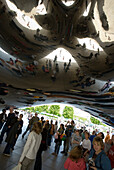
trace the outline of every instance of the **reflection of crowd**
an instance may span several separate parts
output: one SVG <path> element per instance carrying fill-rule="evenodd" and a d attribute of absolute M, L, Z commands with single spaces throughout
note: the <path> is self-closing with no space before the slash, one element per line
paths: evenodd
<path fill-rule="evenodd" d="M 17 73 L 17 75 L 21 75 L 21 76 L 25 74 L 25 73 L 29 73 L 35 75 L 38 68 L 37 67 L 38 63 L 35 59 L 33 62 L 27 64 L 22 62 L 18 59 L 14 59 L 10 58 L 9 61 L 4 61 L 4 60 L 0 58 L 0 65 L 4 67 L 4 66 L 10 70 L 11 70 Z"/>
<path fill-rule="evenodd" d="M 97 130 L 90 134 L 85 128 L 77 129 L 75 124 L 73 120 L 70 122 L 69 120 L 65 125 L 61 123 L 59 128 L 57 120 L 53 125 L 53 121 L 49 122 L 49 120 L 44 120 L 44 116 L 39 119 L 36 112 L 34 117 L 33 115 L 29 121 L 27 128 L 28 128 L 29 133 L 28 137 L 21 156 L 19 160 L 19 164 L 20 164 L 23 170 L 27 170 L 32 165 L 35 159 L 34 170 L 42 170 L 42 152 L 47 150 L 51 146 L 52 142 L 52 138 L 54 137 L 55 146 L 52 155 L 57 157 L 62 146 L 63 141 L 63 151 L 60 153 L 68 157 L 65 162 L 64 167 L 69 170 L 86 170 L 86 168 L 97 170 L 98 169 L 111 170 L 111 167 L 114 168 L 114 134 L 111 139 L 110 135 L 108 131 L 103 143 L 104 135 L 102 131 L 96 134 Z M 0 143 L 2 143 L 4 134 L 7 132 L 7 136 L 6 140 L 7 144 L 3 152 L 5 156 L 11 156 L 11 150 L 15 150 L 15 146 L 18 136 L 21 134 L 23 125 L 22 114 L 18 115 L 18 112 L 14 112 L 12 106 L 7 117 L 6 113 L 4 108 L 3 112 L 0 115 L 0 126 L 2 129 L 0 137 Z M 22 136 L 23 139 L 26 134 L 25 131 Z"/>
<path fill-rule="evenodd" d="M 90 86 L 95 84 L 95 80 L 91 80 L 91 78 L 89 77 L 87 78 L 83 81 L 82 81 L 85 77 L 87 75 L 82 75 L 84 76 L 78 76 L 78 80 L 73 80 L 69 82 L 72 84 L 76 83 L 77 84 L 72 86 L 75 87 L 82 86 L 80 87 L 84 89 L 86 87 L 90 87 Z"/>

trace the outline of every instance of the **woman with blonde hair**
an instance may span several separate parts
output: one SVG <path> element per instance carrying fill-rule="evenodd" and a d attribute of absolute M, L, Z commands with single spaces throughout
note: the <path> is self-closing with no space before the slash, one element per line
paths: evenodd
<path fill-rule="evenodd" d="M 111 170 L 111 164 L 109 159 L 106 155 L 103 149 L 104 145 L 103 141 L 101 137 L 98 136 L 94 138 L 93 141 L 93 148 L 90 153 L 89 158 L 89 169 L 96 170 L 100 169 L 101 170 Z"/>
<path fill-rule="evenodd" d="M 25 145 L 21 156 L 19 162 L 22 165 L 21 170 L 26 170 L 30 169 L 30 168 L 36 157 L 37 152 L 40 146 L 42 138 L 41 131 L 42 133 L 42 126 L 40 122 L 35 122 L 33 125 L 32 131 L 30 133 L 28 137 Z"/>
<path fill-rule="evenodd" d="M 83 158 L 82 157 L 82 147 L 80 145 L 75 147 L 70 151 L 69 156 L 66 161 L 64 165 L 64 168 L 68 170 L 86 170 L 86 164 Z"/>

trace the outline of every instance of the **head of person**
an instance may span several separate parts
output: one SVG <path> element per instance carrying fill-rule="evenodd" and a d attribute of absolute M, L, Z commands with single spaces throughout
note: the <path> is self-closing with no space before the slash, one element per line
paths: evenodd
<path fill-rule="evenodd" d="M 99 153 L 100 152 L 102 151 L 104 146 L 102 138 L 98 136 L 96 136 L 93 140 L 93 147 L 95 151 Z"/>
<path fill-rule="evenodd" d="M 78 137 L 80 134 L 79 130 L 77 128 L 75 132 Z"/>
<path fill-rule="evenodd" d="M 89 133 L 87 130 L 85 133 L 85 138 L 86 140 L 89 139 L 90 134 Z"/>
<path fill-rule="evenodd" d="M 20 114 L 19 117 L 21 120 L 23 118 L 23 114 Z"/>
<path fill-rule="evenodd" d="M 51 124 L 53 124 L 53 120 L 51 120 Z"/>
<path fill-rule="evenodd" d="M 2 112 L 4 115 L 6 113 L 6 109 L 3 109 Z"/>
<path fill-rule="evenodd" d="M 42 131 L 42 124 L 39 122 L 35 122 L 33 125 L 32 131 L 37 132 L 35 133 L 40 134 Z"/>
<path fill-rule="evenodd" d="M 49 124 L 49 120 L 47 120 L 46 119 L 45 124 Z"/>
<path fill-rule="evenodd" d="M 59 124 L 58 123 L 58 121 L 56 119 L 55 125 Z"/>
<path fill-rule="evenodd" d="M 71 124 L 72 125 L 74 125 L 74 121 L 72 119 Z"/>
<path fill-rule="evenodd" d="M 60 128 L 64 130 L 64 124 L 60 124 Z"/>
<path fill-rule="evenodd" d="M 104 133 L 103 132 L 99 132 L 97 136 L 98 136 L 102 139 L 104 139 Z"/>
<path fill-rule="evenodd" d="M 35 113 L 35 117 L 37 117 L 37 113 Z"/>
<path fill-rule="evenodd" d="M 14 108 L 12 107 L 9 108 L 10 113 L 13 113 Z"/>
<path fill-rule="evenodd" d="M 49 123 L 44 123 L 44 127 L 42 127 L 48 130 L 49 128 Z"/>
<path fill-rule="evenodd" d="M 44 119 L 44 117 L 41 117 L 41 121 L 45 120 Z"/>
<path fill-rule="evenodd" d="M 109 135 L 109 131 L 107 131 L 107 135 Z"/>
<path fill-rule="evenodd" d="M 80 145 L 75 147 L 70 151 L 69 156 L 69 158 L 73 161 L 78 161 L 82 156 L 82 147 Z"/>
<path fill-rule="evenodd" d="M 96 132 L 94 131 L 93 130 L 92 135 L 96 135 Z"/>
<path fill-rule="evenodd" d="M 15 113 L 15 117 L 18 117 L 19 113 L 18 111 L 13 112 Z"/>

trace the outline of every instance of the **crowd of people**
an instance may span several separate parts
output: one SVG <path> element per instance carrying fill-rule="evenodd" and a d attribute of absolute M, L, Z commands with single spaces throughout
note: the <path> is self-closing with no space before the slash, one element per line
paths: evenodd
<path fill-rule="evenodd" d="M 29 134 L 19 161 L 22 170 L 28 170 L 34 162 L 34 170 L 42 170 L 42 152 L 47 150 L 48 148 L 53 147 L 52 143 L 52 139 L 54 139 L 55 147 L 53 148 L 54 152 L 51 154 L 56 157 L 60 154 L 64 154 L 66 156 L 66 160 L 64 164 L 64 168 L 68 170 L 106 170 L 110 170 L 114 168 L 114 134 L 110 134 L 108 131 L 106 136 L 104 136 L 104 133 L 95 131 L 91 134 L 84 128 L 82 126 L 81 129 L 77 129 L 74 121 L 69 121 L 65 124 L 61 123 L 58 127 L 58 122 L 53 123 L 53 120 L 49 121 L 50 120 L 44 120 L 44 117 L 39 118 L 37 113 L 33 116 L 31 118 L 28 123 L 26 130 L 22 134 L 23 120 L 23 114 L 19 114 L 19 111 L 14 111 L 14 107 L 10 107 L 8 116 L 6 113 L 6 109 L 3 109 L 0 115 L 0 127 L 1 131 L 0 140 L 0 145 L 4 138 L 6 132 L 6 137 L 5 142 L 7 143 L 4 149 L 3 154 L 6 156 L 10 156 L 12 151 L 15 149 L 15 145 L 18 138 L 21 133 L 23 139 L 29 130 Z M 60 147 L 63 147 L 63 149 L 60 153 Z"/>

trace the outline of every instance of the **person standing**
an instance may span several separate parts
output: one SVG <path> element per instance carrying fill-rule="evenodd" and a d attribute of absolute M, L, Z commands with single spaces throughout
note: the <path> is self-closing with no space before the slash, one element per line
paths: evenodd
<path fill-rule="evenodd" d="M 30 121 L 30 125 L 29 123 L 30 127 L 30 131 L 32 128 L 34 123 L 39 121 L 39 117 L 36 116 L 39 114 L 35 113 L 35 116 L 32 117 Z"/>
<path fill-rule="evenodd" d="M 19 160 L 19 163 L 22 165 L 21 170 L 28 170 L 32 164 L 36 157 L 37 152 L 40 146 L 42 138 L 41 131 L 42 133 L 42 126 L 40 122 L 35 122 L 33 125 L 32 131 L 30 133 L 28 137 L 25 145 L 21 156 Z"/>
<path fill-rule="evenodd" d="M 1 114 L 0 115 L 0 128 L 1 130 L 7 118 L 6 111 L 6 109 L 3 109 Z"/>
<path fill-rule="evenodd" d="M 64 142 L 64 150 L 60 152 L 63 154 L 65 154 L 66 157 L 67 155 L 67 153 L 69 149 L 70 141 L 73 130 L 74 132 L 74 127 L 75 125 L 73 120 L 70 122 L 69 120 L 65 126 L 66 128 L 65 132 L 66 136 L 66 140 Z"/>
<path fill-rule="evenodd" d="M 10 156 L 10 153 L 11 149 L 14 150 L 14 146 L 18 138 L 18 137 L 22 130 L 23 122 L 22 118 L 23 116 L 21 113 L 20 116 L 17 120 L 17 121 L 13 126 L 8 134 L 7 138 L 6 139 L 7 144 L 4 150 L 3 154 L 6 156 Z"/>
<path fill-rule="evenodd" d="M 43 130 L 41 134 L 42 134 L 42 140 L 39 148 L 37 153 L 34 167 L 34 170 L 41 170 L 42 168 L 42 152 L 47 150 L 48 145 L 47 144 L 47 140 L 49 127 L 49 123 L 45 122 L 44 125 Z"/>
<path fill-rule="evenodd" d="M 0 145 L 2 143 L 3 139 L 5 133 L 7 132 L 7 136 L 9 132 L 16 121 L 15 113 L 13 111 L 13 107 L 10 107 L 10 114 L 9 112 L 7 120 L 2 130 L 0 137 Z"/>
<path fill-rule="evenodd" d="M 73 135 L 71 142 L 71 146 L 72 150 L 75 146 L 79 146 L 82 140 L 82 139 L 80 135 L 78 128 Z"/>
<path fill-rule="evenodd" d="M 57 133 L 58 137 L 58 139 L 55 139 L 55 144 L 56 142 L 55 147 L 55 149 L 53 153 L 51 154 L 57 156 L 59 152 L 61 144 L 62 144 L 61 135 L 63 134 L 64 130 L 64 124 L 61 124 L 60 127 L 56 133 Z"/>
<path fill-rule="evenodd" d="M 109 131 L 107 131 L 107 134 L 105 138 L 105 143 L 109 143 L 108 142 L 110 139 Z"/>

